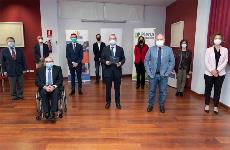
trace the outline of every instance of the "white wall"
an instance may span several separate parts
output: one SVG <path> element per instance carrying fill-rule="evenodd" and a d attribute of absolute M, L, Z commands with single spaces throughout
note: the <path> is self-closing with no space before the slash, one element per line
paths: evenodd
<path fill-rule="evenodd" d="M 57 0 L 41 0 L 41 10 L 43 10 L 46 12 L 41 13 L 42 22 L 46 22 L 42 27 L 43 33 L 46 33 L 46 27 L 52 27 L 58 29 L 58 40 L 57 49 L 55 55 L 59 55 L 58 64 L 65 68 L 63 72 L 66 77 L 67 73 L 67 68 L 65 54 L 65 29 L 85 29 L 89 30 L 90 55 L 90 62 L 91 66 L 90 71 L 90 76 L 95 75 L 94 66 L 94 59 L 93 55 L 92 46 L 95 41 L 95 35 L 100 32 L 100 28 L 123 28 L 123 47 L 125 51 L 126 62 L 123 68 L 123 74 L 132 74 L 133 53 L 132 55 L 133 47 L 133 29 L 143 27 L 156 27 L 156 33 L 163 33 L 164 35 L 165 29 L 166 7 L 161 7 L 149 6 L 145 7 L 144 18 L 144 22 L 139 23 L 137 22 L 116 24 L 100 23 L 84 23 L 79 19 L 64 19 L 59 17 L 55 18 L 58 14 L 57 9 L 58 11 L 58 5 Z M 49 7 L 50 4 L 53 7 Z M 51 16 L 55 16 L 54 18 Z"/>
<path fill-rule="evenodd" d="M 209 18 L 211 0 L 198 0 L 197 19 L 196 26 L 195 45 L 194 53 L 193 72 L 193 78 L 191 87 L 192 91 L 193 91 L 199 94 L 204 94 L 205 89 L 204 76 L 205 67 L 204 62 L 205 51 L 207 47 L 207 37 Z M 220 99 L 220 101 L 224 104 L 228 106 L 230 106 L 230 91 L 229 93 L 230 85 L 230 65 L 228 65 L 226 70 L 227 72 L 226 78 L 225 78 Z"/>

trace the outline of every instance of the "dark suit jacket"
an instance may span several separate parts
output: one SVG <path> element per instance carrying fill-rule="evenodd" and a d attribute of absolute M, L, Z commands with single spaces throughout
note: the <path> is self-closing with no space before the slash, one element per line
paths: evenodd
<path fill-rule="evenodd" d="M 122 66 L 125 62 L 125 60 L 124 51 L 122 47 L 116 46 L 116 51 L 115 56 L 119 58 L 119 63 L 120 61 L 122 65 L 120 67 L 116 67 L 118 66 L 111 64 L 113 65 L 106 65 L 106 61 L 110 61 L 111 52 L 110 47 L 109 45 L 105 47 L 102 52 L 101 57 L 101 62 L 105 65 L 104 72 L 104 77 L 110 77 L 114 76 L 120 78 L 121 78 L 122 74 Z"/>
<path fill-rule="evenodd" d="M 34 53 L 35 63 L 39 63 L 40 61 L 41 55 L 40 50 L 40 46 L 38 42 L 34 47 Z M 49 49 L 47 44 L 43 43 L 43 56 L 41 57 L 45 58 L 49 56 Z"/>
<path fill-rule="evenodd" d="M 23 74 L 24 73 L 22 72 L 27 70 L 26 67 L 24 55 L 22 49 L 18 48 L 15 48 L 16 52 L 16 60 L 13 60 L 13 59 L 10 52 L 9 48 L 4 48 L 2 51 L 2 66 L 3 72 L 7 72 L 7 76 L 12 77 L 19 76 Z"/>
<path fill-rule="evenodd" d="M 62 70 L 60 66 L 58 66 L 54 65 L 52 69 L 53 85 L 57 85 L 57 88 L 61 88 L 63 84 L 63 79 Z M 38 88 L 41 89 L 46 85 L 46 66 L 44 66 L 40 68 L 36 71 L 36 78 L 35 83 Z"/>
<path fill-rule="evenodd" d="M 93 45 L 94 59 L 95 61 L 99 61 L 99 58 L 101 58 L 101 53 L 105 46 L 106 46 L 104 42 L 101 42 L 100 47 L 99 49 L 98 44 L 96 41 Z"/>
<path fill-rule="evenodd" d="M 73 51 L 73 47 L 72 43 L 68 43 L 70 44 L 67 44 L 66 49 L 66 56 L 68 63 L 69 69 L 72 69 L 73 67 L 72 61 L 73 62 L 74 62 L 78 63 L 78 67 L 76 68 L 81 68 L 83 56 L 83 48 L 81 44 L 76 43 L 75 51 L 74 49 Z"/>

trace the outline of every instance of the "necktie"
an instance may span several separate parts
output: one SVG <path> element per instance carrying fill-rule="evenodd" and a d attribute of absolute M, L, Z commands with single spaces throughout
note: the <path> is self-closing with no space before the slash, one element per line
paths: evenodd
<path fill-rule="evenodd" d="M 74 52 L 75 51 L 76 45 L 74 42 L 73 47 Z"/>
<path fill-rule="evenodd" d="M 14 49 L 12 47 L 11 51 L 12 49 L 12 56 L 13 60 L 16 60 L 16 54 Z"/>
<path fill-rule="evenodd" d="M 157 72 L 160 72 L 161 62 L 161 48 L 160 46 L 158 50 L 158 54 L 157 67 Z"/>
<path fill-rule="evenodd" d="M 114 47 L 111 47 L 111 53 L 113 57 L 114 55 L 114 50 L 113 52 Z"/>
<path fill-rule="evenodd" d="M 49 68 L 48 71 L 48 85 L 52 85 L 53 84 L 52 81 L 51 72 L 51 68 Z"/>

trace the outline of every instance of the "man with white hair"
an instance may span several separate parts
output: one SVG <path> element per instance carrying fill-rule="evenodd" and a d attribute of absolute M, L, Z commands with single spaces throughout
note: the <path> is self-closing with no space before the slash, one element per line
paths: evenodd
<path fill-rule="evenodd" d="M 173 53 L 172 48 L 168 47 L 164 45 L 165 41 L 165 37 L 161 34 L 160 34 L 156 36 L 156 46 L 151 47 L 147 53 L 145 57 L 144 65 L 149 78 L 150 91 L 149 92 L 149 105 L 147 109 L 148 112 L 151 112 L 153 109 L 155 96 L 156 94 L 156 87 L 158 84 L 159 92 L 159 103 L 160 111 L 161 113 L 165 113 L 165 109 L 164 105 L 167 92 L 167 88 L 168 78 L 169 75 L 173 69 L 175 64 L 175 59 Z"/>
<path fill-rule="evenodd" d="M 46 119 L 50 118 L 53 119 L 55 118 L 55 113 L 57 112 L 58 108 L 58 96 L 63 83 L 63 79 L 62 70 L 60 66 L 53 65 L 54 61 L 51 55 L 50 57 L 46 57 L 44 62 L 44 66 L 38 69 L 36 73 L 36 79 L 35 83 L 39 90 L 40 95 L 43 101 L 42 106 L 45 116 Z M 51 100 L 51 104 L 50 102 Z"/>
<path fill-rule="evenodd" d="M 101 62 L 105 65 L 104 72 L 104 76 L 106 87 L 106 103 L 105 108 L 108 109 L 110 108 L 111 98 L 111 92 L 112 82 L 114 81 L 115 96 L 115 100 L 117 109 L 121 109 L 120 98 L 120 89 L 122 73 L 122 66 L 125 62 L 125 59 L 123 47 L 117 46 L 116 41 L 117 43 L 117 39 L 115 34 L 111 34 L 109 38 L 109 45 L 105 47 L 102 51 L 101 58 Z"/>

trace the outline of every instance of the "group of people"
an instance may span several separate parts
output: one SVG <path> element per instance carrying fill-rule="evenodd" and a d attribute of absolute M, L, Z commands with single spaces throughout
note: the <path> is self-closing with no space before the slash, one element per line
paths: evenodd
<path fill-rule="evenodd" d="M 145 42 L 145 38 L 141 35 L 138 39 L 138 42 L 134 49 L 135 63 L 137 78 L 136 89 L 145 88 L 146 72 L 149 80 L 149 103 L 147 109 L 148 112 L 153 111 L 157 85 L 159 89 L 159 108 L 160 112 L 165 113 L 165 101 L 167 93 L 167 88 L 168 78 L 171 72 L 175 70 L 177 77 L 177 87 L 176 96 L 183 96 L 183 94 L 187 78 L 190 78 L 192 71 L 192 53 L 188 48 L 188 41 L 183 39 L 180 43 L 180 48 L 174 54 L 173 49 L 165 45 L 165 38 L 162 34 L 156 35 L 156 41 L 155 46 L 149 48 Z M 109 109 L 111 104 L 111 92 L 112 84 L 114 81 L 115 97 L 115 101 L 117 109 L 121 109 L 120 90 L 122 74 L 122 67 L 125 62 L 125 57 L 123 48 L 117 45 L 117 38 L 115 34 L 111 34 L 109 37 L 109 45 L 107 45 L 101 41 L 101 34 L 96 34 L 96 41 L 93 45 L 94 58 L 95 62 L 96 83 L 99 83 L 100 79 L 100 65 L 102 69 L 102 77 L 106 87 L 106 100 L 105 109 Z M 42 105 L 44 112 L 46 118 L 55 117 L 55 112 L 57 111 L 58 95 L 59 90 L 63 85 L 63 77 L 61 67 L 54 65 L 54 61 L 49 50 L 48 45 L 44 43 L 42 36 L 37 37 L 38 42 L 34 48 L 34 56 L 36 67 L 36 78 L 35 83 L 44 102 Z M 218 107 L 221 91 L 221 89 L 226 73 L 225 69 L 228 61 L 228 52 L 227 48 L 220 46 L 223 42 L 223 37 L 219 34 L 215 34 L 212 39 L 213 45 L 206 50 L 205 59 L 205 64 L 206 68 L 204 77 L 205 81 L 205 112 L 209 113 L 209 107 L 211 91 L 214 85 L 214 112 L 218 115 Z M 27 70 L 23 50 L 15 46 L 15 39 L 12 37 L 7 37 L 7 47 L 2 50 L 2 68 L 4 75 L 8 77 L 10 85 L 10 93 L 12 100 L 24 99 L 23 90 L 24 83 L 23 79 L 23 75 Z M 78 43 L 77 36 L 74 32 L 70 37 L 71 41 L 66 47 L 66 56 L 71 77 L 71 91 L 69 95 L 72 96 L 75 94 L 75 78 L 77 75 L 78 87 L 78 94 L 83 96 L 82 87 L 82 69 L 83 49 L 82 45 Z"/>

